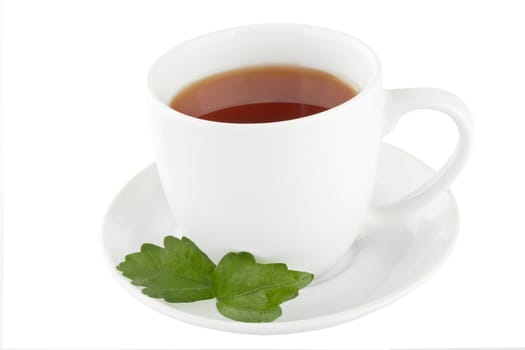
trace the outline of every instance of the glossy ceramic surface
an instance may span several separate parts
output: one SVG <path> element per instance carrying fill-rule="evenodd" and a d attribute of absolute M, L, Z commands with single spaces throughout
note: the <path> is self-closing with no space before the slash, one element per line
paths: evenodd
<path fill-rule="evenodd" d="M 168 234 L 179 236 L 185 232 L 176 232 L 173 218 L 161 186 L 156 167 L 151 165 L 137 175 L 121 190 L 110 207 L 103 226 L 103 247 L 110 272 L 125 290 L 146 305 L 175 319 L 204 327 L 233 332 L 257 334 L 274 334 L 298 332 L 328 327 L 355 319 L 389 304 L 407 293 L 428 278 L 446 258 L 450 252 L 456 239 L 459 217 L 454 199 L 448 191 L 442 193 L 427 205 L 408 215 L 383 217 L 372 215 L 350 249 L 330 272 L 315 279 L 311 285 L 300 291 L 299 297 L 282 305 L 284 315 L 273 323 L 253 324 L 236 322 L 225 318 L 217 312 L 213 300 L 186 304 L 170 304 L 144 295 L 114 268 L 129 253 L 139 250 L 141 244 L 147 242 L 161 244 L 163 237 Z M 435 172 L 407 153 L 388 145 L 382 145 L 379 160 L 378 182 L 373 197 L 373 205 L 378 206 L 387 205 L 410 193 L 433 176 Z"/>

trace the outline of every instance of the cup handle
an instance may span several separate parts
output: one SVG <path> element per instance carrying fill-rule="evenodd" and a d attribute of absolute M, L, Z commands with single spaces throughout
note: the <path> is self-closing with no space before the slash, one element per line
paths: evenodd
<path fill-rule="evenodd" d="M 454 151 L 442 168 L 427 182 L 406 196 L 391 204 L 383 207 L 375 208 L 376 213 L 383 214 L 405 215 L 429 203 L 448 188 L 462 170 L 471 151 L 473 140 L 473 125 L 471 115 L 465 104 L 456 96 L 446 91 L 433 88 L 412 88 L 404 89 L 386 90 L 385 119 L 385 134 L 389 133 L 395 126 L 402 116 L 411 111 L 421 109 L 428 109 L 438 111 L 448 115 L 453 119 L 458 129 L 459 139 Z"/>

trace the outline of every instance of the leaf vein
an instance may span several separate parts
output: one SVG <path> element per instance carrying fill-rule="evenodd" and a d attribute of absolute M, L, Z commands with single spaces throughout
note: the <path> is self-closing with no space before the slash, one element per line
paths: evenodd
<path fill-rule="evenodd" d="M 302 278 L 297 280 L 291 281 L 284 281 L 272 284 L 265 285 L 237 294 L 229 296 L 229 298 L 241 297 L 247 295 L 256 293 L 263 290 L 273 288 L 280 287 L 286 285 L 292 284 L 298 282 L 309 279 L 307 278 L 309 277 L 304 277 Z"/>

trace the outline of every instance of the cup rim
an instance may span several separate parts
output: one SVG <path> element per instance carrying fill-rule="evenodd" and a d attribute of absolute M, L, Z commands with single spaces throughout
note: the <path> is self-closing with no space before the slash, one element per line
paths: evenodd
<path fill-rule="evenodd" d="M 277 125 L 293 124 L 298 123 L 316 121 L 320 118 L 324 119 L 328 113 L 354 105 L 358 102 L 363 99 L 376 84 L 380 78 L 381 72 L 381 67 L 379 59 L 376 53 L 366 44 L 362 41 L 344 32 L 314 25 L 294 23 L 259 23 L 226 28 L 210 32 L 194 37 L 174 46 L 155 59 L 148 71 L 146 78 L 146 87 L 149 98 L 162 109 L 175 118 L 178 118 L 189 123 L 193 123 L 203 126 L 220 126 L 232 128 L 235 127 L 248 129 L 248 128 L 273 127 Z M 372 68 L 371 76 L 361 89 L 359 89 L 358 94 L 352 98 L 338 105 L 321 112 L 297 118 L 280 121 L 252 123 L 238 123 L 207 120 L 192 116 L 173 109 L 165 103 L 157 96 L 153 93 L 151 85 L 151 76 L 154 69 L 165 56 L 173 51 L 182 49 L 187 45 L 211 35 L 236 31 L 244 29 L 256 28 L 257 27 L 307 28 L 311 30 L 322 31 L 331 35 L 336 35 L 352 41 L 355 46 L 371 58 Z"/>

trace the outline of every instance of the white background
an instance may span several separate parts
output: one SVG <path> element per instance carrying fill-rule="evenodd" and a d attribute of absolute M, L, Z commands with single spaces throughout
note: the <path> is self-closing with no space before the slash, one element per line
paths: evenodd
<path fill-rule="evenodd" d="M 5 0 L 3 20 L 3 94 L 5 177 L 5 285 L 3 346 L 7 347 L 82 348 L 208 348 L 341 348 L 525 346 L 525 13 L 519 1 L 384 1 L 222 1 Z M 253 336 L 224 333 L 191 326 L 158 314 L 134 300 L 113 281 L 103 262 L 99 241 L 101 221 L 108 204 L 124 183 L 153 159 L 145 105 L 144 82 L 146 71 L 154 59 L 172 46 L 197 35 L 221 28 L 261 22 L 296 22 L 319 25 L 347 32 L 367 42 L 381 57 L 386 88 L 421 86 L 441 87 L 459 95 L 469 105 L 476 122 L 476 143 L 472 159 L 452 188 L 459 204 L 462 223 L 458 243 L 451 257 L 432 279 L 393 305 L 355 321 L 329 329 L 294 335 L 274 336 Z M 440 166 L 454 146 L 456 134 L 450 120 L 435 112 L 415 112 L 406 117 L 387 140 L 411 152 L 435 168 Z"/>

